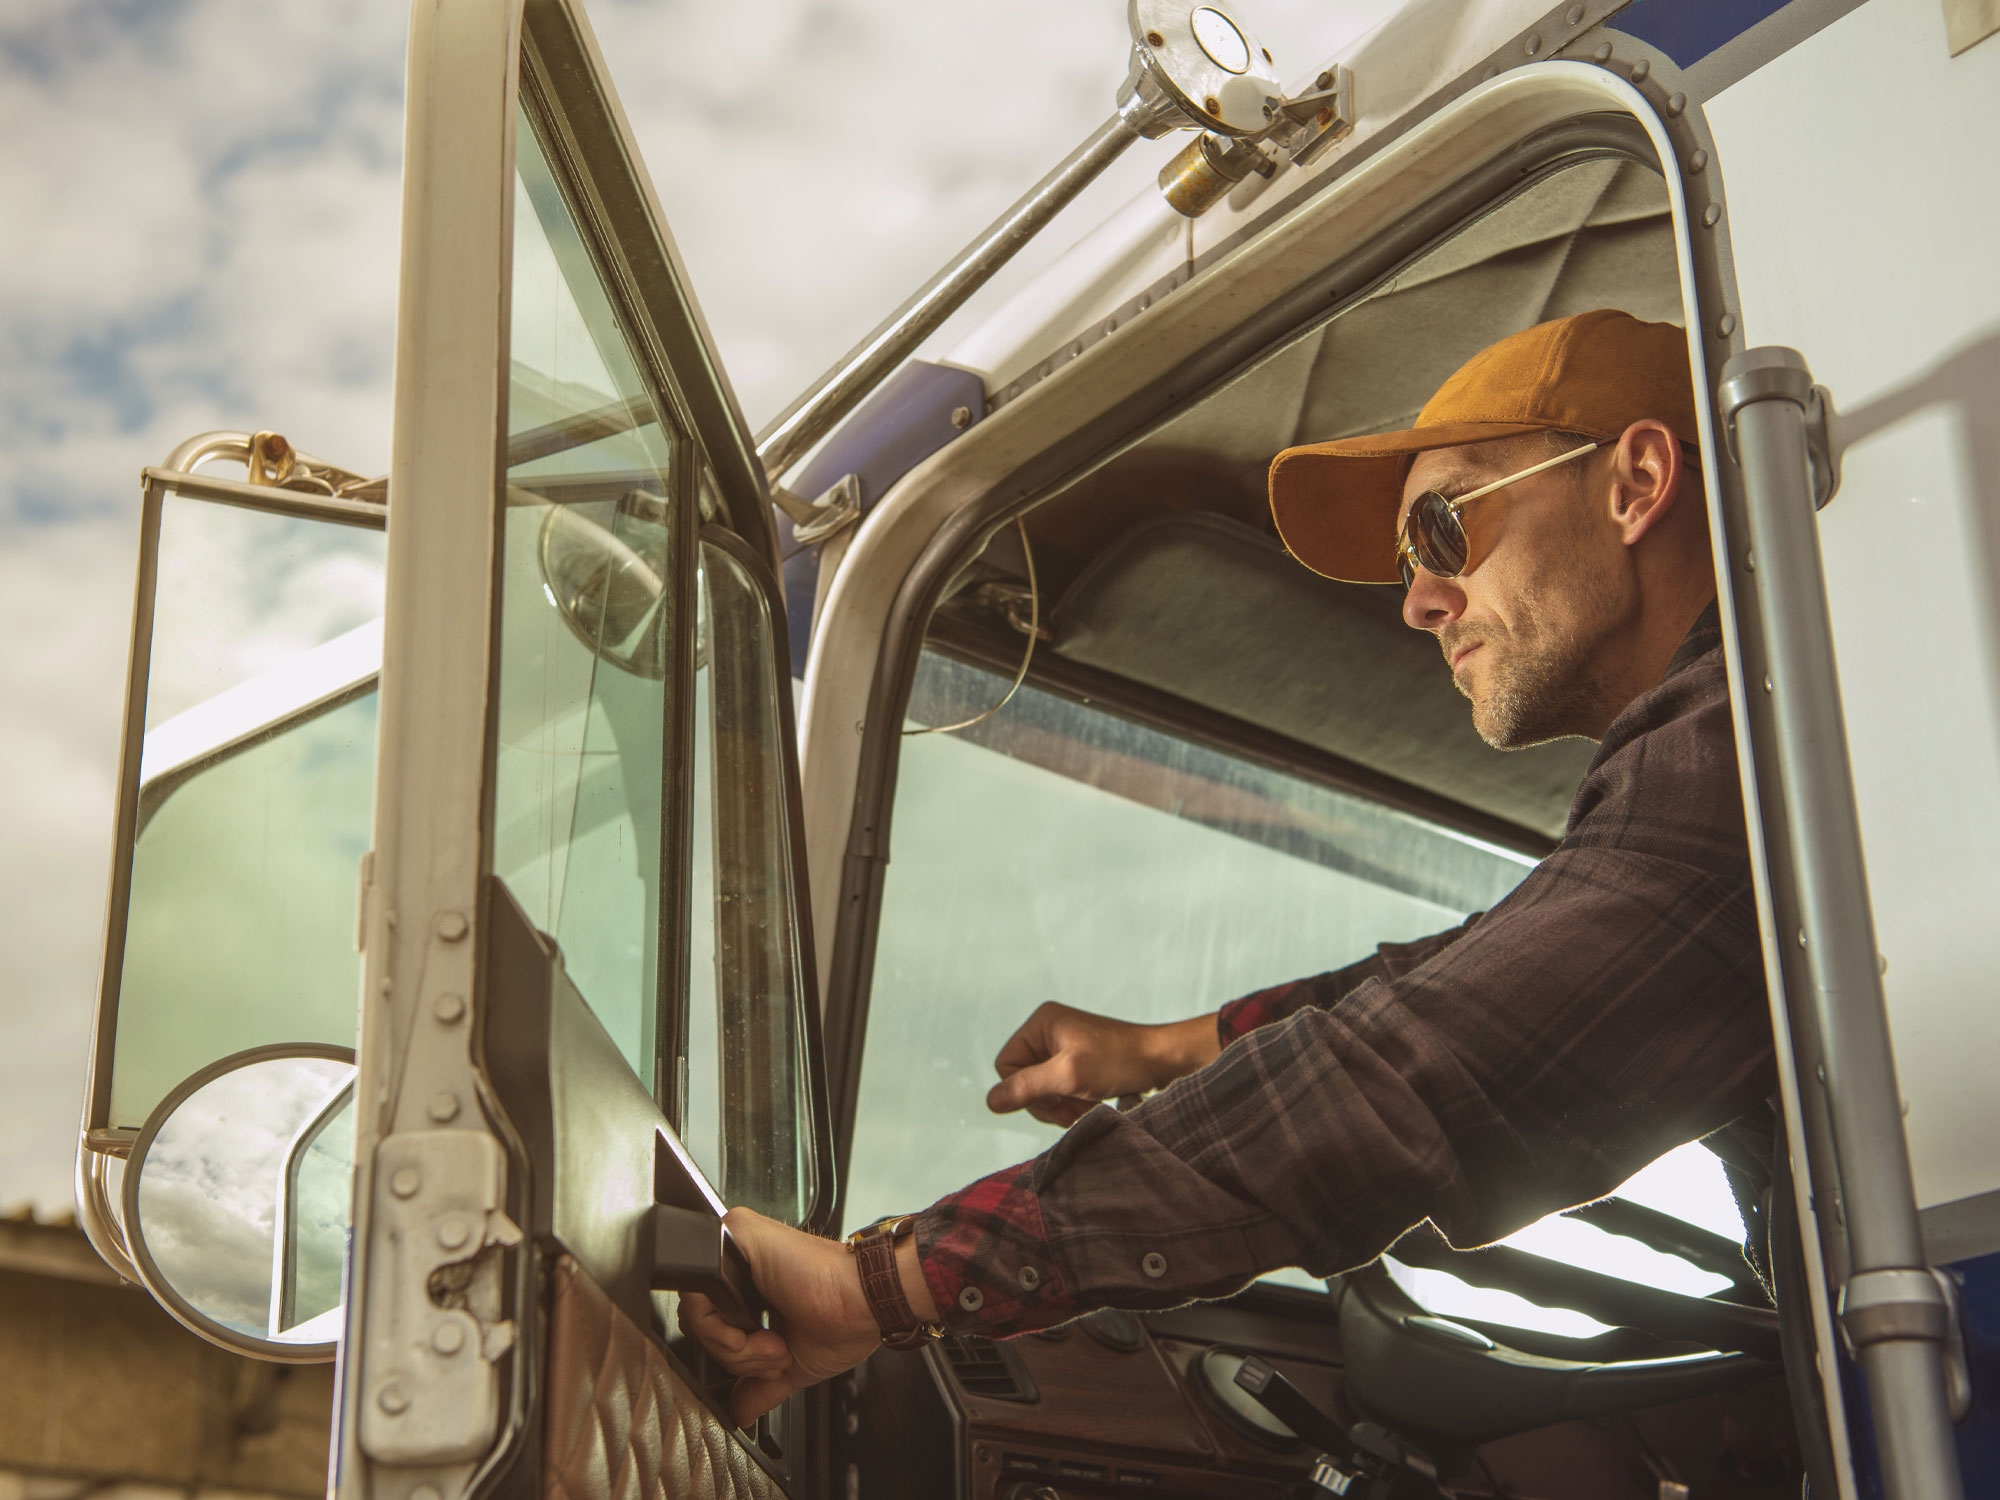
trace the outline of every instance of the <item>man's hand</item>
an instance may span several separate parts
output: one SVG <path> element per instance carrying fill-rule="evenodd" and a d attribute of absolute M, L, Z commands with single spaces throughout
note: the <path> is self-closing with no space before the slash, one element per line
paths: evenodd
<path fill-rule="evenodd" d="M 731 1402 L 733 1420 L 745 1428 L 794 1392 L 854 1368 L 880 1344 L 880 1330 L 863 1294 L 855 1258 L 843 1244 L 806 1234 L 744 1208 L 727 1212 L 723 1222 L 748 1259 L 755 1284 L 773 1309 L 772 1328 L 748 1333 L 726 1322 L 708 1297 L 687 1292 L 679 1300 L 679 1326 L 737 1379 Z M 911 1301 L 920 1315 L 937 1316 L 915 1264 L 913 1241 L 897 1245 L 907 1296 L 913 1270 L 917 1285 Z"/>
<path fill-rule="evenodd" d="M 1038 1121 L 1068 1127 L 1101 1100 L 1156 1089 L 1211 1062 L 1221 1050 L 1214 1014 L 1157 1026 L 1125 1022 L 1045 1001 L 1002 1047 L 994 1065 L 1002 1080 L 988 1093 L 988 1108 L 999 1114 L 1024 1109 Z"/>

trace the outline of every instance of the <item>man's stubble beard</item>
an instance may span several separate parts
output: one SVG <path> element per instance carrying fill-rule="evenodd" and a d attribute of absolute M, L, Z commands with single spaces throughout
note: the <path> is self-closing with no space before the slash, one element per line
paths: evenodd
<path fill-rule="evenodd" d="M 1448 658 L 1468 638 L 1480 640 L 1488 686 L 1478 698 L 1454 675 L 1455 686 L 1473 703 L 1473 725 L 1486 743 L 1500 750 L 1515 750 L 1570 736 L 1587 736 L 1589 727 L 1598 722 L 1607 693 L 1595 667 L 1596 633 L 1582 629 L 1575 623 L 1600 621 L 1612 611 L 1611 592 L 1604 579 L 1578 567 L 1575 577 L 1558 581 L 1558 588 L 1573 594 L 1579 607 L 1569 624 L 1547 626 L 1550 613 L 1545 602 L 1551 590 L 1539 588 L 1522 592 L 1516 630 L 1502 637 L 1477 631 L 1440 635 Z"/>

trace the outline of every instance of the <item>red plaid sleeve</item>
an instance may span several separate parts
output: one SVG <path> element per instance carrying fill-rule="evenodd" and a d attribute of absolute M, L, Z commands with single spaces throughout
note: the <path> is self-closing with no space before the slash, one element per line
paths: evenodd
<path fill-rule="evenodd" d="M 996 1336 L 1023 1333 L 1061 1323 L 1089 1309 L 1077 1299 L 1049 1244 L 1034 1183 L 1034 1161 L 1000 1170 L 940 1200 L 917 1218 L 915 1230 L 920 1263 L 944 1323 L 954 1331 Z"/>

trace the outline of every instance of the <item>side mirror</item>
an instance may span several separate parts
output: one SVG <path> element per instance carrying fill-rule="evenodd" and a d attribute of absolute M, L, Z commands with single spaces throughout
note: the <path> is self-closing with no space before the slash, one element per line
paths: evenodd
<path fill-rule="evenodd" d="M 353 1157 L 353 1054 L 351 1049 L 307 1044 L 249 1049 L 205 1067 L 167 1094 L 144 1124 L 125 1168 L 123 1187 L 125 1233 L 141 1283 L 178 1322 L 236 1353 L 292 1364 L 331 1360 L 340 1332 Z"/>

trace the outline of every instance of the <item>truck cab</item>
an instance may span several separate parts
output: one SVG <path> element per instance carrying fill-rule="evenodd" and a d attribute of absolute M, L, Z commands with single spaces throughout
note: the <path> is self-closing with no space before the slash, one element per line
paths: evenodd
<path fill-rule="evenodd" d="M 1033 1497 L 1959 1495 L 1995 1482 L 2000 1200 L 1979 936 L 2000 825 L 2000 705 L 1992 592 L 2000 307 L 1982 256 L 1995 208 L 1957 175 L 1989 154 L 2000 47 L 1959 0 L 1798 0 L 1756 6 L 1417 0 L 1337 58 L 1273 61 L 1228 7 L 1139 0 L 1107 127 L 763 434 L 743 421 L 578 0 L 450 0 L 412 14 L 392 467 L 357 475 L 270 432 L 203 435 L 147 471 L 105 962 L 79 1155 L 79 1215 L 103 1256 L 202 1336 L 269 1360 L 339 1360 L 329 1488 L 344 1500 L 598 1494 Z M 748 1324 L 766 1311 L 720 1215 L 739 1204 L 816 1233 L 844 1233 L 1048 1148 L 1056 1130 L 984 1108 L 993 1052 L 1041 1000 L 1162 1021 L 1449 926 L 1502 898 L 1561 840 L 1589 742 L 1492 751 L 1391 588 L 1321 579 L 1285 553 L 1265 503 L 1265 465 L 1288 444 L 1403 427 L 1446 374 L 1509 332 L 1600 306 L 1686 329 L 1734 720 L 1782 1091 L 1745 1130 L 1686 1144 L 1606 1197 L 1466 1253 L 1424 1226 L 1328 1283 L 1282 1267 L 1228 1300 L 890 1352 L 736 1430 L 723 1377 L 677 1329 L 676 1298 L 699 1290 Z M 1162 184 L 1096 228 L 940 359 L 889 357 L 1112 152 L 1159 152 Z M 311 599 L 287 652 L 249 661 L 218 637 L 185 561 L 219 545 L 253 556 L 276 597 Z M 1853 107 L 1864 75 L 1889 107 Z"/>

